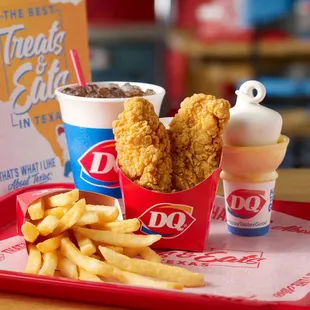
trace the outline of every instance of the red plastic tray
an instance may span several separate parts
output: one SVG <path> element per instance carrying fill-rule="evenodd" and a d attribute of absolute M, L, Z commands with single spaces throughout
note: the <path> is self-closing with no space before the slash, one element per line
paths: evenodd
<path fill-rule="evenodd" d="M 243 299 L 208 296 L 177 292 L 134 287 L 123 285 L 104 283 L 103 284 L 88 282 L 76 281 L 64 279 L 29 275 L 22 273 L 3 271 L 0 270 L 0 290 L 17 293 L 22 293 L 33 295 L 79 301 L 138 309 L 157 309 L 166 308 L 171 309 L 234 309 L 239 310 L 260 308 L 281 310 L 286 309 L 292 310 L 299 309 L 310 308 L 309 297 L 305 298 L 297 303 L 276 303 L 255 301 L 251 301 Z M 10 193 L 0 198 L 0 228 L 16 221 L 16 196 L 26 191 L 56 187 L 74 188 L 73 184 L 44 184 L 46 185 L 33 186 L 20 189 Z M 302 211 L 294 210 L 294 214 Z"/>

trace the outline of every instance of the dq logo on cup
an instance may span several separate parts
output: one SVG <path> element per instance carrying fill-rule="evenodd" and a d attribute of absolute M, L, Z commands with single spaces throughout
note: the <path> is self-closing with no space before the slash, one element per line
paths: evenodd
<path fill-rule="evenodd" d="M 116 161 L 117 153 L 115 149 L 115 143 L 112 129 L 108 128 L 88 128 L 76 126 L 70 124 L 64 123 L 71 165 L 74 178 L 74 182 L 76 187 L 81 190 L 99 193 L 117 198 L 121 198 L 121 192 L 119 182 L 119 178 L 116 165 Z"/>
<path fill-rule="evenodd" d="M 182 234 L 193 224 L 196 219 L 192 215 L 193 211 L 193 207 L 185 205 L 178 205 L 162 203 L 151 207 L 142 214 L 139 218 L 141 222 L 141 232 L 148 234 L 160 234 L 164 239 L 168 239 L 175 238 Z"/>
<path fill-rule="evenodd" d="M 81 177 L 87 182 L 95 186 L 99 186 L 107 188 L 119 188 L 119 180 L 117 172 L 116 161 L 117 153 L 115 149 L 115 140 L 108 140 L 106 141 L 100 142 L 89 149 L 80 157 L 78 161 L 82 168 L 81 173 Z"/>
<path fill-rule="evenodd" d="M 234 216 L 243 219 L 248 219 L 252 218 L 258 214 L 266 203 L 265 195 L 265 191 L 261 190 L 254 190 L 238 189 L 229 194 L 226 200 L 228 205 L 228 212 Z"/>

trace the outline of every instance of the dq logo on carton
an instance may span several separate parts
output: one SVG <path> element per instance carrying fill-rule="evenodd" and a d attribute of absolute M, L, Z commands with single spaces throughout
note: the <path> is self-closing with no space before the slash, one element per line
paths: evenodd
<path fill-rule="evenodd" d="M 78 160 L 78 161 L 82 168 L 81 173 L 81 178 L 86 182 L 92 185 L 108 188 L 119 188 L 119 180 L 117 170 L 116 161 L 117 153 L 115 147 L 115 140 L 105 140 L 107 141 L 100 142 L 88 149 Z"/>
<path fill-rule="evenodd" d="M 234 191 L 228 196 L 226 200 L 228 205 L 228 211 L 234 216 L 243 219 L 249 219 L 257 215 L 266 203 L 265 195 L 265 191 L 261 190 L 253 190 L 239 189 Z"/>
<path fill-rule="evenodd" d="M 185 205 L 170 204 L 164 203 L 160 203 L 162 204 L 157 204 L 151 207 L 142 214 L 139 218 L 141 225 L 141 232 L 148 234 L 160 234 L 164 239 L 168 239 L 175 238 L 182 234 L 194 223 L 196 219 L 192 215 L 193 211 L 193 207 Z"/>

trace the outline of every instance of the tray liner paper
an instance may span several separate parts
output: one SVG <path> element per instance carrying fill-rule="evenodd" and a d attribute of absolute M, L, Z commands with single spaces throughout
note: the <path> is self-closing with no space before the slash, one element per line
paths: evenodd
<path fill-rule="evenodd" d="M 228 297 L 240 297 L 248 299 L 266 301 L 296 301 L 301 299 L 310 292 L 310 253 L 309 249 L 310 233 L 310 221 L 291 216 L 281 212 L 273 211 L 271 229 L 268 235 L 261 237 L 240 237 L 228 233 L 226 225 L 224 202 L 223 197 L 217 197 L 213 210 L 209 237 L 205 252 L 201 253 L 170 250 L 172 251 L 159 251 L 164 263 L 185 267 L 194 271 L 204 273 L 206 286 L 201 288 L 187 288 L 183 291 L 195 294 L 204 294 Z M 27 262 L 27 254 L 25 242 L 16 232 L 15 236 L 6 239 L 2 237 L 8 235 L 3 228 L 0 232 L 0 270 L 23 272 Z"/>

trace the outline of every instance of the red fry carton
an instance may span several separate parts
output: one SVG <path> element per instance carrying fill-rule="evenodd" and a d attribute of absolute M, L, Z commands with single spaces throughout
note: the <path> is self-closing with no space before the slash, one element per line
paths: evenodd
<path fill-rule="evenodd" d="M 24 223 L 27 216 L 27 210 L 30 205 L 35 201 L 41 198 L 46 198 L 57 194 L 66 192 L 71 190 L 75 187 L 69 185 L 68 187 L 50 188 L 48 189 L 34 190 L 21 194 L 17 196 L 17 231 L 20 236 L 23 236 L 21 228 Z M 120 211 L 118 200 L 112 197 L 95 193 L 84 191 L 79 191 L 79 199 L 85 198 L 87 204 L 101 205 L 112 206 L 117 206 Z M 122 219 L 122 213 L 120 212 L 118 219 Z"/>
<path fill-rule="evenodd" d="M 149 190 L 141 187 L 127 178 L 119 169 L 120 184 L 125 208 L 125 213 L 127 218 L 138 218 L 141 223 L 140 232 L 143 234 L 159 234 L 162 236 L 161 240 L 155 243 L 153 247 L 159 249 L 173 249 L 195 251 L 204 251 L 209 232 L 210 216 L 212 210 L 218 184 L 220 172 L 221 168 L 218 168 L 205 180 L 194 187 L 184 191 L 172 193 L 162 193 Z"/>

